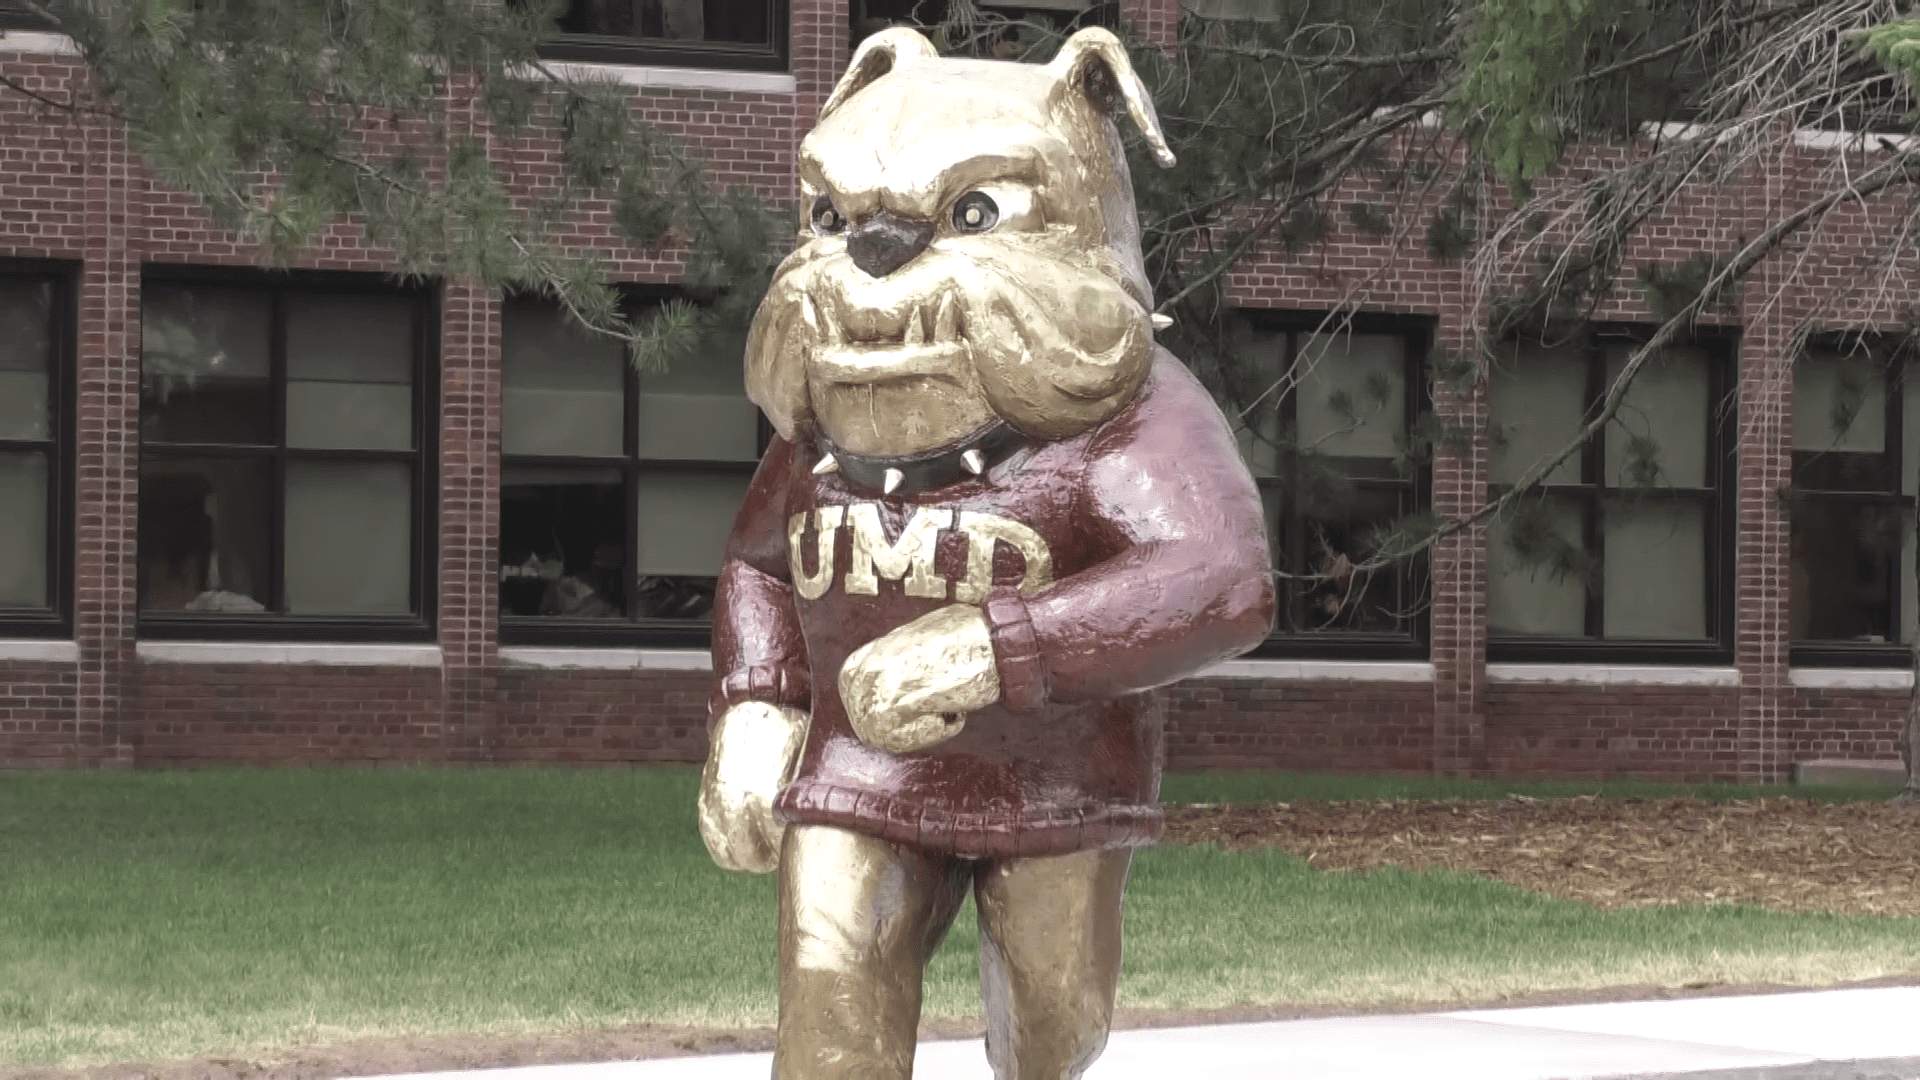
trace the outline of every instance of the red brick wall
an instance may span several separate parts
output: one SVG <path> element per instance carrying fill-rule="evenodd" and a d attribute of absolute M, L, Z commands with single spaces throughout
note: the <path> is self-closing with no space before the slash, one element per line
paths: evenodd
<path fill-rule="evenodd" d="M 1272 680 L 1214 678 L 1185 681 L 1170 692 L 1165 741 L 1167 768 L 1177 770 L 1252 768 L 1367 771 L 1427 771 L 1434 767 L 1434 694 L 1427 683 L 1347 683 L 1325 680 Z"/>
<path fill-rule="evenodd" d="M 1731 687 L 1645 686 L 1599 687 L 1540 683 L 1493 684 L 1489 689 L 1486 737 L 1488 771 L 1500 775 L 1541 775 L 1598 778 L 1632 777 L 1682 781 L 1733 780 L 1738 770 L 1739 689 Z"/>
<path fill-rule="evenodd" d="M 171 766 L 231 763 L 258 765 L 432 762 L 448 757 L 440 723 L 441 679 L 435 669 L 266 664 L 194 664 L 144 663 L 125 705 L 134 759 L 140 766 Z"/>
<path fill-rule="evenodd" d="M 648 673 L 578 670 L 531 670 L 508 667 L 500 673 L 500 721 L 496 759 L 515 762 L 698 762 L 705 758 L 707 704 L 711 686 L 705 672 Z"/>
<path fill-rule="evenodd" d="M 0 767 L 21 768 L 74 766 L 94 763 L 93 756 L 85 753 L 76 726 L 77 671 L 73 664 L 20 661 L 0 661 Z"/>

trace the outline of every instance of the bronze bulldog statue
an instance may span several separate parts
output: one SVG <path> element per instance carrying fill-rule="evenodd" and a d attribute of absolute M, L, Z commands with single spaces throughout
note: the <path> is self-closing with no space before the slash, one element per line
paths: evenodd
<path fill-rule="evenodd" d="M 1098 28 L 1075 34 L 1047 66 L 941 58 L 917 32 L 893 28 L 865 40 L 799 151 L 805 228 L 758 312 L 746 350 L 747 390 L 777 429 L 729 539 L 716 600 L 711 748 L 698 807 L 701 831 L 714 858 L 727 869 L 780 872 L 780 1010 L 774 1073 L 778 1078 L 910 1077 L 924 966 L 970 888 L 979 911 L 988 1055 L 1001 1078 L 1077 1077 L 1104 1048 L 1119 974 L 1122 892 L 1132 849 L 1157 839 L 1164 686 L 1250 648 L 1268 632 L 1275 602 L 1259 497 L 1218 407 L 1180 362 L 1157 346 L 1129 177 L 1112 114 L 1127 112 L 1163 165 L 1172 163 L 1151 102 L 1116 37 Z"/>

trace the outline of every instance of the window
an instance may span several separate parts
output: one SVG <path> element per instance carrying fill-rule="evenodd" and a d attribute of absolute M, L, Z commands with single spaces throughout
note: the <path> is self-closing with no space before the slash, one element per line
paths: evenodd
<path fill-rule="evenodd" d="M 72 282 L 70 273 L 45 266 L 0 263 L 0 632 L 53 636 L 68 634 L 71 499 L 68 426 L 72 415 Z"/>
<path fill-rule="evenodd" d="M 521 642 L 645 640 L 661 644 L 705 644 L 724 543 L 767 439 L 758 411 L 744 395 L 742 334 L 714 333 L 705 348 L 662 373 L 640 375 L 627 363 L 624 342 L 582 329 L 554 305 L 530 300 L 509 300 L 503 310 L 504 406 L 500 568 L 503 640 Z"/>
<path fill-rule="evenodd" d="M 1119 4 L 1110 0 L 990 0 L 978 4 L 973 31 L 978 36 L 966 51 L 1002 59 L 1020 59 L 1051 34 L 1066 34 L 1091 25 L 1119 29 Z M 888 26 L 912 26 L 931 31 L 958 13 L 948 0 L 850 0 L 849 13 L 853 44 Z"/>
<path fill-rule="evenodd" d="M 1295 327 L 1256 324 L 1241 348 L 1229 400 L 1242 451 L 1256 477 L 1265 506 L 1271 546 L 1280 571 L 1314 580 L 1280 580 L 1282 601 L 1274 635 L 1264 654 L 1319 654 L 1358 657 L 1424 656 L 1425 577 L 1422 559 L 1406 560 L 1384 568 L 1360 571 L 1396 524 L 1427 506 L 1426 465 L 1411 449 L 1410 430 L 1425 403 L 1422 363 L 1429 338 L 1427 331 L 1359 321 L 1352 331 L 1317 332 L 1317 323 Z"/>
<path fill-rule="evenodd" d="M 1656 662 L 1725 659 L 1731 588 L 1724 580 L 1730 504 L 1721 491 L 1731 469 L 1727 433 L 1733 425 L 1721 406 L 1727 372 L 1723 354 L 1707 346 L 1665 349 L 1640 370 L 1611 422 L 1491 524 L 1489 530 L 1489 616 L 1496 659 L 1550 659 L 1603 647 L 1607 656 Z M 1496 361 L 1490 383 L 1491 496 L 1499 497 L 1536 464 L 1572 443 L 1638 345 L 1625 333 L 1603 333 L 1573 344 L 1513 346 Z"/>
<path fill-rule="evenodd" d="M 141 473 L 139 507 L 139 609 L 143 635 L 412 638 L 427 636 L 434 486 L 427 446 L 435 397 L 427 374 L 432 304 L 424 293 L 381 291 L 328 280 L 306 287 L 182 279 L 150 274 L 142 294 Z"/>
<path fill-rule="evenodd" d="M 1920 380 L 1909 366 L 1867 342 L 1850 349 L 1836 342 L 1809 350 L 1795 365 L 1793 445 L 1794 483 L 1790 501 L 1790 627 L 1793 663 L 1907 665 L 1912 659 L 1905 645 L 1915 638 L 1913 497 L 1920 484 L 1920 463 L 1909 448 L 1920 444 Z"/>
<path fill-rule="evenodd" d="M 788 7 L 785 0 L 567 0 L 557 20 L 559 32 L 542 45 L 541 54 L 557 59 L 624 64 L 649 64 L 771 71 L 786 71 Z"/>
<path fill-rule="evenodd" d="M 54 23 L 33 11 L 21 0 L 0 0 L 0 30 L 16 29 L 21 30 L 54 30 Z"/>

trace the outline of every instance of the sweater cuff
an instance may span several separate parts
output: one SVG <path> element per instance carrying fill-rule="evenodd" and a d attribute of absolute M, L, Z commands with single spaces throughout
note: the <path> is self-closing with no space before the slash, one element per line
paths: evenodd
<path fill-rule="evenodd" d="M 983 609 L 988 626 L 1000 682 L 1002 702 L 1008 710 L 1017 714 L 1032 712 L 1045 703 L 1047 696 L 1047 679 L 1038 641 L 1025 600 L 1014 586 L 1000 586 L 990 590 Z"/>
<path fill-rule="evenodd" d="M 731 706 L 750 701 L 754 701 L 806 711 L 811 709 L 811 685 L 807 672 L 802 668 L 786 665 L 764 665 L 737 670 L 718 680 L 710 701 L 708 723 L 709 727 Z"/>

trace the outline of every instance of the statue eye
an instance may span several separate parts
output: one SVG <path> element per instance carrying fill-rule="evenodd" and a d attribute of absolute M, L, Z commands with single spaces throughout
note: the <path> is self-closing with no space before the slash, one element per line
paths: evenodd
<path fill-rule="evenodd" d="M 845 219 L 834 206 L 829 196 L 823 194 L 816 198 L 811 211 L 811 220 L 814 231 L 822 235 L 835 235 L 844 231 L 847 223 Z"/>
<path fill-rule="evenodd" d="M 999 208 L 992 198 L 982 191 L 973 191 L 961 197 L 955 204 L 952 218 L 955 229 L 963 233 L 981 233 L 989 230 L 1000 220 Z"/>

